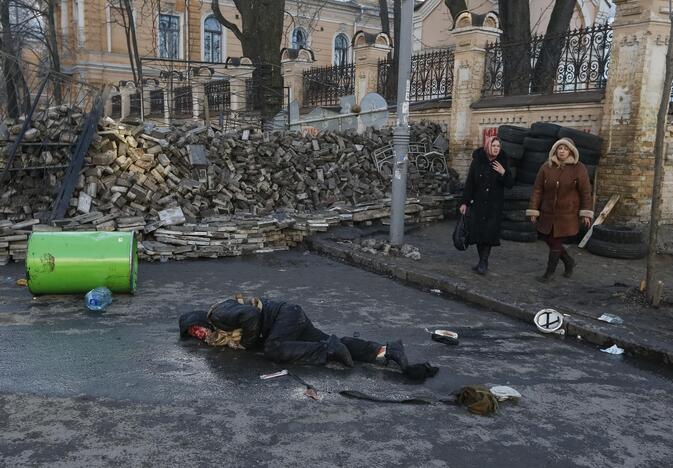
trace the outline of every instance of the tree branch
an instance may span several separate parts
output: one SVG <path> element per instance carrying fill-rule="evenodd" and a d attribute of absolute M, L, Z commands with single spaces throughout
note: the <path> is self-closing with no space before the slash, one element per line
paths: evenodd
<path fill-rule="evenodd" d="M 243 34 L 237 25 L 227 20 L 223 15 L 220 9 L 219 0 L 212 0 L 211 5 L 212 10 L 215 17 L 221 24 L 231 31 L 232 31 L 239 41 L 243 42 Z"/>
<path fill-rule="evenodd" d="M 450 11 L 452 18 L 455 24 L 456 17 L 462 12 L 468 10 L 465 0 L 445 0 L 446 5 Z"/>

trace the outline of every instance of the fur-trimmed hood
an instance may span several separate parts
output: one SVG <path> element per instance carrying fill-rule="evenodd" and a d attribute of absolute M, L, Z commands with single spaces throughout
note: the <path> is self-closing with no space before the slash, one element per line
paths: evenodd
<path fill-rule="evenodd" d="M 564 145 L 568 147 L 571 152 L 571 156 L 562 164 L 570 165 L 575 165 L 580 161 L 579 152 L 574 143 L 571 139 L 567 138 L 561 138 L 554 144 L 549 153 L 549 158 L 548 160 L 550 168 L 555 166 L 559 167 L 562 165 L 558 159 L 556 155 L 556 150 L 560 145 Z"/>

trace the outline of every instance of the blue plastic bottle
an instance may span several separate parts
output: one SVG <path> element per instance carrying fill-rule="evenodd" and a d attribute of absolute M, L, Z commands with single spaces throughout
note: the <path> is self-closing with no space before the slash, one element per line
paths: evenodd
<path fill-rule="evenodd" d="M 104 311 L 107 306 L 112 302 L 112 293 L 108 288 L 104 287 L 98 287 L 88 292 L 85 297 L 85 303 L 88 309 L 94 311 Z"/>

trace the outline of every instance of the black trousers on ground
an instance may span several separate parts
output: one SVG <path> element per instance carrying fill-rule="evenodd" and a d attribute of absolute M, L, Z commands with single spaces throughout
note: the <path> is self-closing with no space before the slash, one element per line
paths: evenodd
<path fill-rule="evenodd" d="M 300 306 L 292 304 L 285 304 L 280 311 L 264 344 L 264 353 L 266 358 L 279 363 L 291 362 L 313 364 L 325 364 L 327 360 L 327 343 L 328 335 L 313 325 Z M 374 362 L 379 350 L 383 345 L 375 342 L 348 337 L 342 337 L 341 341 L 350 351 L 353 360 L 367 362 Z"/>

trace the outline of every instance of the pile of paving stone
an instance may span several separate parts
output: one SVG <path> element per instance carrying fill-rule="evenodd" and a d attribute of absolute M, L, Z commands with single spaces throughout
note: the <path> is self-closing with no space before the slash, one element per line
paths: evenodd
<path fill-rule="evenodd" d="M 139 234 L 146 258 L 179 258 L 236 255 L 250 251 L 291 247 L 309 234 L 343 222 L 361 222 L 386 221 L 390 214 L 389 200 L 390 180 L 377 171 L 369 153 L 392 142 L 391 130 L 337 134 L 326 132 L 313 137 L 295 133 L 265 133 L 250 131 L 226 134 L 196 124 L 170 129 L 120 126 L 111 120 L 103 120 L 78 181 L 66 218 L 47 225 L 43 223 L 58 186 L 60 172 L 51 171 L 41 180 L 33 170 L 14 178 L 0 194 L 0 263 L 25 258 L 27 236 L 34 230 L 132 230 Z M 409 178 L 408 222 L 427 222 L 442 218 L 446 209 L 445 196 L 458 190 L 458 178 L 452 174 L 419 174 L 412 171 Z M 412 141 L 429 145 L 442 130 L 432 123 L 412 127 Z M 76 127 L 75 117 L 69 114 L 63 118 Z"/>
<path fill-rule="evenodd" d="M 404 244 L 400 246 L 392 245 L 387 241 L 380 239 L 368 238 L 363 240 L 357 240 L 353 243 L 353 247 L 357 250 L 367 253 L 378 255 L 403 257 L 412 259 L 417 261 L 421 259 L 421 254 L 418 248 L 409 244 Z"/>

